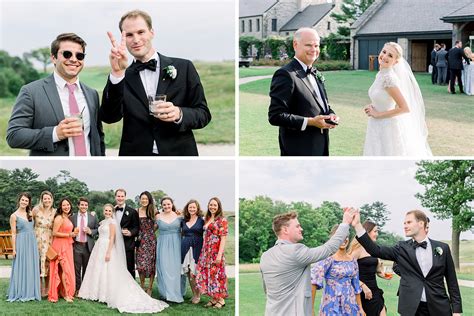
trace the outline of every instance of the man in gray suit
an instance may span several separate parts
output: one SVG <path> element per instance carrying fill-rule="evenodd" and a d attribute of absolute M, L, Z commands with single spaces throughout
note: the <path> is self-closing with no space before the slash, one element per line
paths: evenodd
<path fill-rule="evenodd" d="M 74 213 L 71 220 L 75 228 L 78 232 L 74 240 L 73 252 L 74 258 L 76 294 L 78 293 L 86 270 L 91 253 L 95 243 L 94 239 L 98 232 L 98 224 L 96 216 L 91 214 L 88 210 L 89 200 L 84 197 L 80 197 L 78 205 L 79 213 Z"/>
<path fill-rule="evenodd" d="M 278 239 L 273 247 L 263 253 L 260 262 L 260 267 L 263 279 L 265 292 L 267 297 L 265 315 L 284 315 L 301 316 L 312 315 L 310 271 L 311 264 L 324 259 L 335 253 L 348 235 L 350 224 L 354 216 L 354 210 L 344 212 L 342 223 L 330 240 L 323 245 L 315 248 L 310 248 L 298 242 L 303 239 L 302 230 L 295 212 L 281 214 L 274 217 L 272 227 Z"/>
<path fill-rule="evenodd" d="M 441 49 L 436 53 L 435 61 L 438 73 L 437 76 L 437 82 L 440 86 L 441 85 L 445 84 L 447 79 L 447 67 L 448 65 L 447 60 L 447 55 L 446 46 L 443 42 L 441 45 Z"/>
<path fill-rule="evenodd" d="M 22 87 L 14 105 L 8 126 L 6 139 L 10 147 L 17 148 L 30 149 L 30 155 L 41 156 L 105 156 L 105 147 L 101 121 L 98 117 L 99 102 L 98 93 L 79 81 L 78 76 L 84 65 L 85 51 L 86 42 L 74 33 L 59 34 L 51 45 L 51 59 L 55 68 L 54 73 L 47 77 L 30 83 Z"/>

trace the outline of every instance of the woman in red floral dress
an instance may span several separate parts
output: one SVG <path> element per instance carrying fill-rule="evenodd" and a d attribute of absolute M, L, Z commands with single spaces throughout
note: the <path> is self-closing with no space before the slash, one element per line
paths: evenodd
<path fill-rule="evenodd" d="M 228 224 L 227 220 L 223 215 L 222 206 L 220 200 L 216 197 L 212 197 L 208 204 L 208 209 L 206 214 L 204 227 L 205 231 L 204 236 L 204 243 L 197 267 L 197 274 L 196 278 L 197 282 L 197 286 L 201 293 L 210 296 L 211 300 L 204 306 L 209 307 L 213 307 L 219 309 L 225 306 L 225 298 L 228 297 L 227 284 L 227 277 L 225 271 L 225 265 L 224 250 L 226 239 L 228 232 Z"/>

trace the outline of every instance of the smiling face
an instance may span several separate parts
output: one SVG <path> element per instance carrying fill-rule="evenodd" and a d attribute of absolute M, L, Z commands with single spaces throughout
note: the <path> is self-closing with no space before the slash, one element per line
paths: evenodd
<path fill-rule="evenodd" d="M 375 242 L 377 240 L 378 234 L 378 227 L 376 226 L 368 233 L 368 237 L 369 236 L 371 240 Z"/>
<path fill-rule="evenodd" d="M 171 213 L 173 210 L 173 204 L 171 200 L 167 199 L 163 200 L 162 200 L 161 204 L 163 212 L 166 213 Z"/>
<path fill-rule="evenodd" d="M 56 68 L 56 72 L 65 80 L 70 83 L 76 82 L 78 75 L 82 69 L 84 65 L 84 60 L 81 61 L 76 58 L 76 52 L 84 53 L 83 49 L 80 44 L 70 41 L 63 41 L 59 43 L 59 48 L 57 56 L 51 56 L 51 59 Z M 72 53 L 72 56 L 68 59 L 63 55 L 66 50 Z"/>
<path fill-rule="evenodd" d="M 86 213 L 88 209 L 88 202 L 84 201 L 80 201 L 79 204 L 79 211 L 82 213 Z"/>
<path fill-rule="evenodd" d="M 111 206 L 105 206 L 104 209 L 103 213 L 105 218 L 111 218 L 113 214 L 113 210 Z"/>
<path fill-rule="evenodd" d="M 118 190 L 115 195 L 116 204 L 120 206 L 123 206 L 126 200 L 126 195 L 124 191 Z"/>
<path fill-rule="evenodd" d="M 29 201 L 30 201 L 28 197 L 23 195 L 24 196 L 21 196 L 18 203 L 20 208 L 25 209 L 28 207 L 29 203 Z"/>
<path fill-rule="evenodd" d="M 339 249 L 343 250 L 346 249 L 349 243 L 349 238 L 346 238 L 343 243 L 339 246 Z"/>
<path fill-rule="evenodd" d="M 44 194 L 42 197 L 42 203 L 45 208 L 48 208 L 52 206 L 52 201 L 53 201 L 52 197 L 48 194 Z"/>
<path fill-rule="evenodd" d="M 197 207 L 196 203 L 190 203 L 188 206 L 188 211 L 191 216 L 195 215 L 197 212 Z"/>
<path fill-rule="evenodd" d="M 378 57 L 378 61 L 380 66 L 380 68 L 388 68 L 394 66 L 398 61 L 400 57 L 397 51 L 394 47 L 389 45 L 385 45 L 381 51 Z"/>
<path fill-rule="evenodd" d="M 293 243 L 296 243 L 302 240 L 303 240 L 303 233 L 302 235 L 303 230 L 297 218 L 293 218 L 295 219 L 290 219 L 287 226 L 282 226 L 282 230 L 287 237 L 287 239 Z"/>
<path fill-rule="evenodd" d="M 415 237 L 421 234 L 426 234 L 424 223 L 423 221 L 417 221 L 414 214 L 407 214 L 404 221 L 404 226 L 405 236 L 408 237 Z"/>
<path fill-rule="evenodd" d="M 71 210 L 71 206 L 69 202 L 67 200 L 63 200 L 61 204 L 61 208 L 64 214 L 69 214 Z"/>
<path fill-rule="evenodd" d="M 154 35 L 153 29 L 149 29 L 147 24 L 143 17 L 138 16 L 136 17 L 130 17 L 125 19 L 122 24 L 122 29 L 125 33 L 126 39 L 126 45 L 129 52 L 138 60 L 144 62 L 148 61 L 149 59 L 155 52 L 152 46 L 152 42 Z"/>
<path fill-rule="evenodd" d="M 293 40 L 293 45 L 295 52 L 295 56 L 302 62 L 308 66 L 311 66 L 314 62 L 319 56 L 320 52 L 320 39 L 317 33 L 313 30 L 306 30 L 302 31 L 298 37 Z"/>
<path fill-rule="evenodd" d="M 212 201 L 211 199 L 208 205 L 209 212 L 214 216 L 218 212 L 219 208 L 219 206 L 216 200 L 212 199 Z"/>
<path fill-rule="evenodd" d="M 140 205 L 143 207 L 147 207 L 149 204 L 149 200 L 146 194 L 142 194 L 140 197 Z"/>

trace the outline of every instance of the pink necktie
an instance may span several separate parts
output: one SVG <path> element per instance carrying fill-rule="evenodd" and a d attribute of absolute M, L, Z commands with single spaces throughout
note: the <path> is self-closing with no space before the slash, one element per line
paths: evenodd
<path fill-rule="evenodd" d="M 80 229 L 80 242 L 84 242 L 87 240 L 85 240 L 84 223 L 84 214 L 81 214 Z"/>
<path fill-rule="evenodd" d="M 73 141 L 75 152 L 75 156 L 87 156 L 86 149 L 86 148 L 84 133 L 82 135 L 73 137 Z M 76 87 L 76 84 L 67 84 L 67 87 L 69 91 L 69 103 L 70 115 L 80 114 L 79 108 L 74 94 L 74 91 Z"/>

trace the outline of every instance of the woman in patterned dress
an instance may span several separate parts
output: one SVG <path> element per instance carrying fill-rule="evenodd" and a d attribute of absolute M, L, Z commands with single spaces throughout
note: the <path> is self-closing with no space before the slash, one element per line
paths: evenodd
<path fill-rule="evenodd" d="M 228 224 L 227 220 L 223 215 L 222 205 L 220 201 L 217 197 L 212 197 L 208 204 L 208 210 L 206 214 L 204 227 L 205 231 L 204 236 L 204 243 L 197 267 L 197 286 L 201 293 L 210 296 L 211 299 L 205 306 L 219 309 L 225 306 L 225 300 L 228 296 L 227 285 L 227 277 L 225 271 L 225 263 L 224 252 L 225 244 L 228 232 Z"/>
<path fill-rule="evenodd" d="M 35 224 L 35 228 L 34 228 L 37 241 L 40 260 L 40 272 L 41 296 L 43 297 L 47 296 L 49 285 L 49 280 L 48 276 L 49 270 L 49 262 L 46 262 L 46 253 L 52 241 L 52 233 L 54 216 L 56 211 L 53 207 L 53 203 L 54 201 L 52 192 L 47 191 L 43 191 L 40 196 L 39 203 L 33 210 L 33 216 Z"/>
<path fill-rule="evenodd" d="M 155 274 L 156 260 L 156 237 L 155 232 L 157 228 L 155 224 L 155 207 L 152 196 L 149 191 L 145 191 L 140 194 L 140 206 L 138 210 L 139 218 L 139 228 L 138 245 L 136 253 L 136 263 L 142 289 L 147 291 L 146 292 L 151 296 Z M 147 290 L 145 287 L 145 279 L 149 277 L 149 284 Z"/>
<path fill-rule="evenodd" d="M 319 310 L 319 315 L 361 316 L 365 315 L 363 310 L 360 296 L 361 288 L 359 283 L 358 268 L 357 261 L 345 251 L 350 241 L 347 237 L 343 244 L 340 245 L 339 249 L 334 255 L 314 264 L 311 269 L 312 296 L 313 310 L 316 294 L 316 290 L 322 288 L 325 280 L 325 289 L 321 299 Z M 335 225 L 331 231 L 330 236 L 334 234 L 339 225 Z"/>

